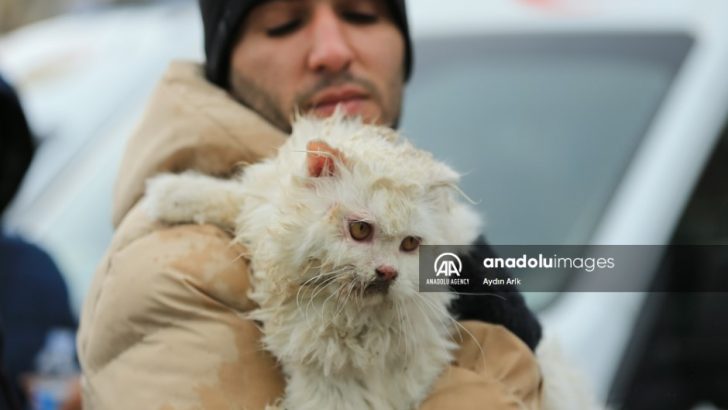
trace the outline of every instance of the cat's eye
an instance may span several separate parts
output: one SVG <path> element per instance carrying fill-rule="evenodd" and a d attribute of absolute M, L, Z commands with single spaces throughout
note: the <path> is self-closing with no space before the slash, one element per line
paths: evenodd
<path fill-rule="evenodd" d="M 403 239 L 400 245 L 400 250 L 404 251 L 405 252 L 411 252 L 415 250 L 419 247 L 421 241 L 419 238 L 412 236 L 408 236 Z"/>
<path fill-rule="evenodd" d="M 371 224 L 363 221 L 351 221 L 349 224 L 349 231 L 352 238 L 358 241 L 363 241 L 368 240 L 371 236 L 373 232 L 373 228 Z"/>

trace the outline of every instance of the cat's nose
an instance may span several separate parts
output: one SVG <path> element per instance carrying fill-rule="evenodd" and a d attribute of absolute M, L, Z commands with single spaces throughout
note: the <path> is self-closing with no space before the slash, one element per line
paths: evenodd
<path fill-rule="evenodd" d="M 386 265 L 382 265 L 375 269 L 376 275 L 378 280 L 391 281 L 395 280 L 398 275 L 397 271 L 394 267 Z"/>

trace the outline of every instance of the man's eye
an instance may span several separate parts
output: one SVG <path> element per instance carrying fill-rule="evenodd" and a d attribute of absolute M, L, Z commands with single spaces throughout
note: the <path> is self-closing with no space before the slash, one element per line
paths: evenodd
<path fill-rule="evenodd" d="M 348 21 L 352 23 L 359 24 L 371 24 L 377 22 L 379 15 L 372 13 L 359 12 L 351 11 L 349 12 L 344 12 L 343 17 Z"/>
<path fill-rule="evenodd" d="M 279 37 L 284 36 L 293 32 L 300 27 L 301 23 L 301 19 L 295 19 L 280 25 L 270 28 L 266 30 L 266 34 L 271 37 Z"/>

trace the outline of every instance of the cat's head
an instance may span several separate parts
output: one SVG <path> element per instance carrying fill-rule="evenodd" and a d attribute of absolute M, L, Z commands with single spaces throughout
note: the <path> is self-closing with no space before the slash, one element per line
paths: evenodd
<path fill-rule="evenodd" d="M 335 116 L 325 120 L 302 118 L 295 123 L 291 139 L 278 156 L 278 174 L 291 173 L 280 195 L 277 214 L 268 229 L 286 267 L 283 271 L 289 283 L 296 283 L 306 291 L 319 291 L 322 297 L 333 294 L 367 305 L 380 303 L 384 300 L 411 297 L 417 292 L 419 247 L 426 244 L 452 245 L 472 243 L 479 231 L 480 219 L 470 206 L 464 204 L 457 186 L 459 175 L 444 163 L 435 160 L 432 155 L 399 138 L 391 129 L 369 125 Z"/>

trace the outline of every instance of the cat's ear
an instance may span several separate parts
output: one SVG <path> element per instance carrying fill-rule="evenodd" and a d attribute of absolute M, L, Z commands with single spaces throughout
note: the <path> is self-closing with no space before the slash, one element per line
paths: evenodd
<path fill-rule="evenodd" d="M 336 175 L 336 166 L 346 162 L 345 156 L 338 150 L 332 147 L 325 142 L 320 140 L 313 140 L 308 142 L 306 147 L 307 155 L 307 165 L 308 175 L 312 177 L 322 177 Z"/>

